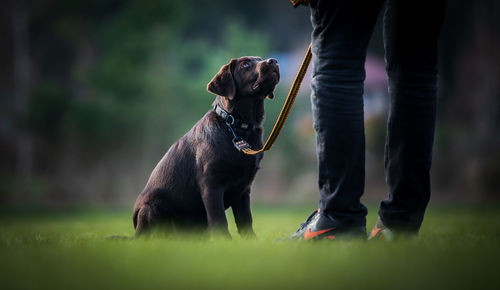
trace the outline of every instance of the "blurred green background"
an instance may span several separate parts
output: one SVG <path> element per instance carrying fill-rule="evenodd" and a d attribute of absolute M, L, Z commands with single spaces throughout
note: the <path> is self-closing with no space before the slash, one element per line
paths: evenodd
<path fill-rule="evenodd" d="M 310 38 L 311 27 L 308 8 L 293 9 L 288 1 L 230 1 L 110 0 L 106 1 L 8 0 L 1 3 L 0 18 L 0 204 L 3 208 L 31 207 L 58 207 L 96 205 L 130 207 L 144 185 L 152 169 L 173 142 L 185 133 L 210 107 L 214 97 L 205 90 L 206 85 L 219 68 L 233 57 L 248 55 L 278 58 L 283 76 L 274 100 L 266 103 L 266 136 L 274 123 Z M 493 0 L 472 1 L 456 0 L 449 3 L 440 46 L 440 73 L 439 118 L 433 168 L 433 202 L 486 202 L 500 199 L 500 85 L 500 3 Z M 262 204 L 307 204 L 314 208 L 317 201 L 315 149 L 309 102 L 309 75 L 287 123 L 273 150 L 266 154 L 254 185 L 252 196 L 254 202 Z M 379 18 L 369 49 L 365 95 L 367 147 L 367 181 L 365 201 L 374 202 L 384 197 L 386 192 L 383 169 L 383 149 L 388 101 L 384 68 L 381 22 Z"/>

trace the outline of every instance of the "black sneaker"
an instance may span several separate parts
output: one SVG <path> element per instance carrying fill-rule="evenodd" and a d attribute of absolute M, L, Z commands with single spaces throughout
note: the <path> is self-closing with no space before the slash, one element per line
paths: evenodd
<path fill-rule="evenodd" d="M 387 227 L 379 217 L 375 225 L 371 231 L 368 240 L 383 240 L 390 241 L 399 239 L 404 238 L 412 238 L 417 236 L 418 230 L 417 231 L 404 228 L 392 228 Z"/>
<path fill-rule="evenodd" d="M 347 227 L 343 226 L 336 220 L 327 214 L 323 213 L 318 209 L 309 216 L 305 222 L 301 224 L 298 230 L 290 236 L 290 239 L 318 240 L 323 239 L 335 240 L 340 237 L 345 238 L 349 237 L 352 238 L 361 238 L 366 239 L 366 231 L 365 227 Z"/>
<path fill-rule="evenodd" d="M 381 239 L 388 240 L 392 240 L 394 239 L 394 235 L 393 231 L 386 227 L 380 218 L 378 218 L 376 223 L 371 232 L 368 239 L 371 240 Z"/>

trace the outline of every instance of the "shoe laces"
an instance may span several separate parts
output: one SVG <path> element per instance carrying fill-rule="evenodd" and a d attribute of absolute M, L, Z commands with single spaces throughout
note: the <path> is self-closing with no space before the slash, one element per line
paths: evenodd
<path fill-rule="evenodd" d="M 313 212 L 312 212 L 308 218 L 307 218 L 305 222 L 301 223 L 299 229 L 295 232 L 298 232 L 302 230 L 309 224 L 316 214 L 318 214 L 318 210 L 317 210 Z"/>

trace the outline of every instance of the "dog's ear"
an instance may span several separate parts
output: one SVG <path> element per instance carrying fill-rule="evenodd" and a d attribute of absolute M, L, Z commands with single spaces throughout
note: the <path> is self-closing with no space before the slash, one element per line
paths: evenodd
<path fill-rule="evenodd" d="M 266 96 L 266 97 L 270 99 L 274 99 L 274 93 L 272 92 L 270 93 Z"/>
<path fill-rule="evenodd" d="M 236 59 L 232 59 L 229 63 L 221 67 L 219 71 L 207 85 L 207 91 L 217 95 L 225 97 L 231 100 L 233 99 L 236 93 L 236 89 L 234 80 L 232 72 Z"/>

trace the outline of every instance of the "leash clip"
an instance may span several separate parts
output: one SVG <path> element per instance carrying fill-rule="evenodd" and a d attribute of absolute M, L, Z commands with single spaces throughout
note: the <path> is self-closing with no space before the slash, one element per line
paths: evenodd
<path fill-rule="evenodd" d="M 234 130 L 232 125 L 234 124 L 234 118 L 232 115 L 228 115 L 227 119 L 226 120 L 226 124 L 228 127 L 233 136 L 232 142 L 235 148 L 239 151 L 245 152 L 245 149 L 249 148 L 250 150 L 251 148 L 251 146 L 241 137 L 236 134 Z M 231 121 L 229 121 L 229 117 L 231 117 Z"/>
<path fill-rule="evenodd" d="M 236 148 L 238 151 L 242 151 L 245 152 L 245 149 L 251 149 L 251 147 L 243 138 L 239 137 L 236 137 L 232 139 L 233 144 Z"/>

